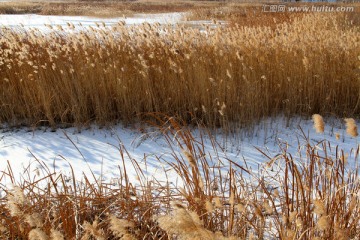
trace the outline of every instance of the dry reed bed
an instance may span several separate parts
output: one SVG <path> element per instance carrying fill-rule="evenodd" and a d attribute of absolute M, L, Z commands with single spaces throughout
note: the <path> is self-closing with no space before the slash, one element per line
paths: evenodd
<path fill-rule="evenodd" d="M 0 185 L 6 196 L 1 199 L 0 229 L 2 236 L 8 239 L 179 239 L 187 240 L 200 239 L 360 239 L 360 184 L 358 170 L 358 157 L 359 149 L 355 148 L 350 155 L 324 141 L 313 143 L 305 137 L 300 141 L 298 159 L 287 152 L 286 143 L 280 143 L 279 154 L 269 157 L 268 162 L 259 168 L 264 170 L 259 173 L 252 173 L 246 166 L 246 162 L 239 164 L 206 154 L 202 139 L 209 137 L 205 130 L 198 140 L 194 138 L 189 131 L 179 125 L 174 119 L 170 118 L 165 122 L 159 119 L 162 124 L 159 129 L 172 147 L 179 146 L 184 153 L 173 152 L 173 160 L 169 162 L 159 158 L 165 169 L 175 171 L 186 185 L 176 186 L 160 179 L 146 179 L 134 159 L 133 166 L 137 169 L 139 181 L 130 183 L 122 163 L 125 159 L 120 159 L 119 166 L 120 173 L 118 183 L 111 185 L 85 177 L 81 183 L 76 181 L 74 176 L 69 179 L 55 173 L 43 165 L 46 177 L 35 180 L 28 171 L 29 177 L 20 183 L 15 183 L 14 175 L 10 167 L 0 175 L 0 181 L 11 181 L 18 185 L 13 190 Z M 317 116 L 314 120 L 317 127 L 322 124 L 322 119 Z M 122 149 L 120 156 L 128 154 L 126 149 Z"/>
<path fill-rule="evenodd" d="M 357 2 L 350 3 L 338 2 L 327 3 L 321 2 L 285 2 L 281 3 L 277 2 L 261 1 L 251 2 L 253 3 L 245 2 L 241 3 L 237 1 L 234 2 L 228 2 L 218 6 L 208 7 L 202 7 L 190 9 L 187 15 L 186 15 L 189 20 L 205 20 L 212 19 L 228 21 L 231 25 L 238 24 L 244 26 L 268 26 L 273 27 L 280 23 L 292 21 L 294 18 L 303 16 L 311 12 L 312 7 L 316 7 L 319 9 L 326 6 L 330 9 L 335 9 L 338 7 L 352 7 L 353 11 L 346 12 L 346 16 L 359 26 L 360 22 L 359 12 L 360 14 L 360 4 Z M 279 4 L 285 6 L 285 12 L 277 11 L 269 11 L 270 5 L 276 5 Z M 301 7 L 308 7 L 311 11 L 301 11 Z"/>
<path fill-rule="evenodd" d="M 218 7 L 226 4 L 225 3 L 200 1 L 202 2 L 190 1 L 169 1 L 171 0 L 163 1 L 112 1 L 75 1 L 24 1 L 0 2 L 0 14 L 35 14 L 33 13 L 44 15 L 63 15 L 86 16 L 109 17 L 113 17 L 130 16 L 136 13 L 183 12 L 198 8 L 205 8 Z"/>
<path fill-rule="evenodd" d="M 187 14 L 186 17 L 187 20 L 207 20 L 211 19 L 227 21 L 231 25 L 237 24 L 243 26 L 252 27 L 265 26 L 269 26 L 273 27 L 280 23 L 286 22 L 290 22 L 297 17 L 300 17 L 306 13 L 297 12 L 264 12 L 264 4 L 258 3 L 244 4 L 228 3 L 227 5 L 209 8 L 198 8 L 190 10 Z M 285 5 L 288 7 L 293 5 L 289 3 Z"/>
<path fill-rule="evenodd" d="M 126 26 L 122 23 L 109 27 L 101 26 L 87 30 L 69 24 L 68 28 L 74 28 L 74 32 L 63 32 L 61 27 L 49 27 L 49 31 L 1 28 L 0 33 L 0 122 L 12 125 L 29 125 L 48 124 L 52 126 L 59 124 L 80 126 L 94 121 L 99 124 L 111 123 L 119 120 L 125 123 L 133 122 L 141 118 L 143 113 L 160 112 L 170 115 L 177 115 L 189 121 L 195 120 L 206 124 L 211 127 L 222 127 L 229 129 L 256 121 L 262 118 L 282 114 L 288 115 L 310 115 L 316 112 L 341 116 L 359 114 L 359 96 L 360 36 L 359 27 L 352 25 L 343 14 L 310 14 L 303 17 L 271 27 L 223 27 L 196 29 L 178 26 L 164 26 L 156 25 Z"/>

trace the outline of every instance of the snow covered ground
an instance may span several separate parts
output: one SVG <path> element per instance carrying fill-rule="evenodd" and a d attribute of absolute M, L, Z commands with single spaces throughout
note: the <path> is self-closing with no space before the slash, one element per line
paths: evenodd
<path fill-rule="evenodd" d="M 148 179 L 155 177 L 160 180 L 166 181 L 164 160 L 173 161 L 172 150 L 165 140 L 164 136 L 157 131 L 151 132 L 150 127 L 145 134 L 134 128 L 125 128 L 121 126 L 115 126 L 109 129 L 99 129 L 95 126 L 87 130 L 83 130 L 79 133 L 76 128 L 62 129 L 52 132 L 45 129 L 32 131 L 27 129 L 22 129 L 14 131 L 1 130 L 0 135 L 0 171 L 5 171 L 9 163 L 18 182 L 24 178 L 24 172 L 29 169 L 33 177 L 37 174 L 47 175 L 41 163 L 45 164 L 51 172 L 62 173 L 71 177 L 71 164 L 77 178 L 81 179 L 84 173 L 89 178 L 93 172 L 97 178 L 109 183 L 118 177 L 123 166 L 120 149 L 126 149 L 128 154 L 124 151 L 125 164 L 130 178 L 133 182 L 136 178 L 136 172 L 132 166 L 131 159 L 135 159 Z M 313 128 L 312 121 L 295 119 L 290 123 L 290 127 L 286 127 L 285 119 L 264 121 L 253 128 L 251 132 L 247 131 L 242 131 L 232 136 L 225 136 L 219 133 L 214 136 L 219 144 L 214 150 L 209 137 L 205 137 L 205 153 L 215 159 L 218 153 L 220 159 L 223 163 L 221 167 L 227 168 L 228 158 L 242 166 L 248 165 L 255 172 L 260 169 L 261 164 L 269 160 L 255 148 L 260 149 L 272 157 L 281 152 L 279 146 L 287 145 L 290 153 L 296 158 L 298 149 L 298 141 L 302 145 L 306 144 L 304 133 L 309 140 L 314 143 L 327 139 L 334 148 L 337 144 L 349 154 L 357 145 L 357 140 L 346 135 L 343 124 L 339 122 L 328 124 L 324 134 L 317 134 Z M 181 150 L 174 141 L 173 146 L 176 154 L 182 155 Z M 349 166 L 354 166 L 353 153 L 349 155 Z M 176 175 L 170 175 L 170 181 L 177 181 Z M 199 138 L 199 130 L 193 130 L 194 136 Z M 335 137 L 335 133 L 339 133 L 341 137 L 338 141 Z M 8 180 L 2 179 L 1 184 L 9 184 Z M 210 166 L 218 164 L 218 162 L 213 162 Z"/>

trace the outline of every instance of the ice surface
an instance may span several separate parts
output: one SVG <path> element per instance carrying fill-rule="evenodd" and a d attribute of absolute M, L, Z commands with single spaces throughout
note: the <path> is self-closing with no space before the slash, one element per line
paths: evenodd
<path fill-rule="evenodd" d="M 112 18 L 101 18 L 78 16 L 51 16 L 31 14 L 7 15 L 0 15 L 0 26 L 12 27 L 17 28 L 15 27 L 35 28 L 46 29 L 45 24 L 50 25 L 60 25 L 66 28 L 67 23 L 71 23 L 76 26 L 80 24 L 83 26 L 96 26 L 96 24 L 100 24 L 104 23 L 108 26 L 123 21 L 128 25 L 140 24 L 145 22 L 150 23 L 173 24 L 180 22 L 184 15 L 183 13 L 160 13 L 158 14 L 136 14 L 132 17 Z"/>

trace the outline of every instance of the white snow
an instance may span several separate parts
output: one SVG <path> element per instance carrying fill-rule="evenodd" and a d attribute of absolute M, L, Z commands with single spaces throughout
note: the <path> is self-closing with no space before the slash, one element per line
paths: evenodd
<path fill-rule="evenodd" d="M 145 135 L 135 128 L 125 128 L 121 126 L 115 126 L 110 129 L 99 129 L 95 126 L 90 129 L 79 132 L 74 128 L 70 128 L 53 132 L 44 129 L 32 131 L 24 129 L 0 132 L 0 172 L 6 170 L 9 162 L 18 182 L 24 178 L 24 171 L 29 168 L 33 177 L 41 178 L 35 174 L 39 169 L 42 175 L 47 175 L 41 163 L 45 164 L 51 172 L 62 173 L 71 177 L 70 163 L 74 170 L 76 178 L 81 179 L 84 173 L 91 180 L 93 172 L 97 179 L 101 178 L 108 183 L 119 177 L 123 164 L 119 148 L 126 149 L 128 154 L 124 151 L 124 158 L 130 180 L 136 181 L 136 172 L 130 160 L 134 158 L 141 168 L 148 180 L 154 177 L 159 180 L 167 181 L 164 167 L 168 169 L 163 160 L 172 161 L 171 153 L 182 155 L 181 150 L 174 141 L 174 153 L 158 131 L 151 132 L 149 127 Z M 209 137 L 205 137 L 205 152 L 208 158 L 212 155 L 214 162 L 210 166 L 218 164 L 216 157 L 218 153 L 222 162 L 221 167 L 227 168 L 229 164 L 227 158 L 242 166 L 246 163 L 255 173 L 261 164 L 269 160 L 255 148 L 260 149 L 272 157 L 279 153 L 279 145 L 284 146 L 286 142 L 290 152 L 296 159 L 298 148 L 298 142 L 305 146 L 304 133 L 313 144 L 327 139 L 333 147 L 337 145 L 347 153 L 351 153 L 357 146 L 357 140 L 346 135 L 343 124 L 338 121 L 328 124 L 324 134 L 317 134 L 312 126 L 312 121 L 295 119 L 290 123 L 290 127 L 285 127 L 285 119 L 264 121 L 253 128 L 251 132 L 243 130 L 231 136 L 226 137 L 220 133 L 213 135 L 219 144 L 214 151 Z M 178 181 L 176 174 L 172 173 L 168 179 L 173 182 Z M 354 166 L 353 153 L 349 157 L 349 167 Z M 10 184 L 9 180 L 1 179 L 0 173 L 0 184 Z M 193 135 L 199 139 L 199 130 L 193 130 Z M 335 132 L 341 133 L 341 139 L 336 141 Z M 301 130 L 297 125 L 301 124 Z M 158 161 L 157 157 L 163 159 Z"/>

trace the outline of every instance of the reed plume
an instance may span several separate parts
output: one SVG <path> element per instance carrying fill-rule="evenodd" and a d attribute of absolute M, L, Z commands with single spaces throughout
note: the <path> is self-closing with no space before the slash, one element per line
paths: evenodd
<path fill-rule="evenodd" d="M 172 203 L 173 209 L 172 215 L 161 216 L 157 218 L 160 227 L 166 231 L 170 235 L 175 235 L 179 237 L 179 239 L 186 240 L 196 239 L 203 240 L 207 240 L 215 239 L 213 233 L 207 230 L 203 227 L 203 223 L 197 214 L 193 212 L 186 209 L 182 204 L 178 203 Z"/>
<path fill-rule="evenodd" d="M 352 137 L 354 137 L 354 138 L 358 136 L 358 130 L 355 120 L 352 118 L 345 118 L 344 121 L 345 119 L 346 127 L 346 133 Z"/>
<path fill-rule="evenodd" d="M 29 233 L 29 240 L 49 240 L 49 238 L 46 233 L 39 228 L 36 228 L 32 229 Z"/>
<path fill-rule="evenodd" d="M 97 217 L 93 222 L 92 224 L 86 221 L 83 224 L 84 234 L 81 239 L 82 240 L 86 240 L 91 238 L 92 237 L 96 238 L 98 240 L 105 240 L 105 234 L 103 229 L 99 228 L 99 221 Z"/>
<path fill-rule="evenodd" d="M 237 238 L 233 236 L 228 237 L 224 237 L 219 231 L 214 233 L 204 228 L 203 223 L 200 219 L 198 215 L 194 212 L 188 210 L 181 204 L 176 202 L 172 203 L 173 209 L 172 215 L 161 216 L 157 218 L 160 227 L 166 231 L 169 236 L 173 235 L 182 240 L 194 240 L 192 239 L 201 240 L 234 240 Z"/>
<path fill-rule="evenodd" d="M 313 114 L 312 117 L 314 123 L 314 127 L 317 133 L 323 133 L 324 131 L 325 126 L 322 116 L 318 114 Z"/>
<path fill-rule="evenodd" d="M 63 234 L 59 231 L 54 229 L 51 229 L 51 231 L 50 236 L 51 240 L 65 240 L 65 238 Z"/>
<path fill-rule="evenodd" d="M 134 223 L 128 221 L 123 219 L 119 219 L 113 215 L 112 215 L 109 217 L 110 221 L 110 229 L 114 234 L 117 237 L 121 239 L 128 240 L 135 240 L 137 239 L 133 234 L 129 232 L 129 228 L 130 229 L 134 228 Z"/>

